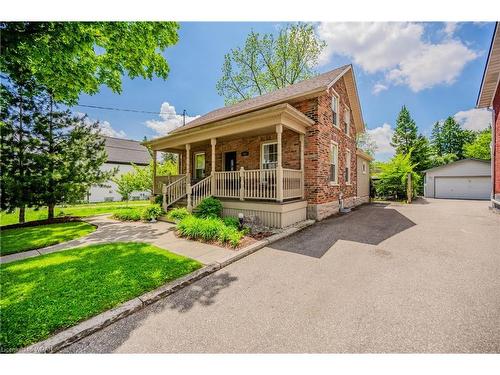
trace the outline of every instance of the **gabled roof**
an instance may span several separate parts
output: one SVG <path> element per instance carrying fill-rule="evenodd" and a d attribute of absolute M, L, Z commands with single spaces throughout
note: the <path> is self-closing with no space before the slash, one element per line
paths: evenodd
<path fill-rule="evenodd" d="M 428 169 L 423 171 L 423 172 L 427 172 L 451 166 L 451 165 L 460 164 L 464 162 L 471 161 L 480 162 L 488 164 L 491 164 L 491 161 L 487 160 L 480 159 L 474 158 L 465 158 L 467 159 L 463 159 L 452 162 Z"/>
<path fill-rule="evenodd" d="M 208 113 L 169 133 L 170 134 L 177 134 L 196 127 L 222 120 L 242 114 L 285 102 L 320 93 L 326 90 L 348 71 L 352 71 L 352 66 L 349 64 L 300 82 L 257 97 L 251 98 L 235 104 L 217 109 Z M 354 79 L 354 75 L 352 75 L 352 80 L 353 92 L 349 93 L 350 96 L 354 95 L 356 102 L 351 110 L 357 109 L 358 115 L 357 121 L 362 123 L 358 126 L 365 127 L 361 115 L 361 109 Z"/>
<path fill-rule="evenodd" d="M 497 22 L 495 26 L 486 64 L 476 105 L 477 108 L 484 108 L 491 107 L 496 92 L 500 81 L 500 33 L 499 22 Z"/>
<path fill-rule="evenodd" d="M 107 163 L 129 164 L 133 163 L 139 165 L 145 165 L 149 164 L 151 157 L 149 151 L 138 141 L 117 138 L 105 136 L 105 147 L 108 157 Z"/>

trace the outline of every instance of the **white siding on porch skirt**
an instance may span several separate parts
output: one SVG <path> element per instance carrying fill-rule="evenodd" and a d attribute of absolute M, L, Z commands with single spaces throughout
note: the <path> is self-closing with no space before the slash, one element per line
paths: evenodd
<path fill-rule="evenodd" d="M 105 198 L 112 198 L 113 201 L 121 201 L 122 197 L 117 190 L 117 184 L 110 180 L 105 183 L 105 187 L 92 186 L 89 192 L 88 199 L 89 202 L 102 202 L 108 200 Z M 122 174 L 133 170 L 132 165 L 127 164 L 105 163 L 101 166 L 101 170 L 105 171 L 109 171 L 118 166 L 119 172 L 114 176 L 117 177 Z M 149 191 L 138 192 L 140 191 L 134 191 L 130 197 L 131 200 L 138 199 L 148 199 L 150 195 Z"/>

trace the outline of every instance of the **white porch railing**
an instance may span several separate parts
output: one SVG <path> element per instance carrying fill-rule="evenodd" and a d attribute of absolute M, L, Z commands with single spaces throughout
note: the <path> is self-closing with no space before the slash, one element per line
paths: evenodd
<path fill-rule="evenodd" d="M 185 174 L 178 174 L 180 175 L 160 176 L 155 176 L 154 179 L 153 194 L 158 194 L 163 191 L 161 190 L 163 189 L 163 185 L 169 185 L 181 178 L 185 176 Z"/>
<path fill-rule="evenodd" d="M 187 194 L 187 190 L 188 176 L 182 175 L 177 179 L 173 182 L 168 185 L 164 184 L 162 189 L 163 195 L 163 207 L 166 211 L 168 207 L 177 201 L 182 198 Z"/>
<path fill-rule="evenodd" d="M 269 199 L 274 200 L 277 198 L 276 169 L 261 169 L 259 170 L 242 170 L 243 192 L 243 198 L 254 199 Z"/>
<path fill-rule="evenodd" d="M 225 171 L 223 172 L 215 172 L 215 196 L 225 198 L 240 198 L 240 171 Z"/>
<path fill-rule="evenodd" d="M 191 196 L 192 208 L 197 207 L 200 202 L 204 199 L 212 195 L 212 177 L 208 176 L 191 187 Z"/>
<path fill-rule="evenodd" d="M 302 197 L 303 193 L 303 184 L 302 171 L 300 170 L 287 169 L 283 169 L 283 195 L 284 199 L 288 199 L 293 198 Z"/>

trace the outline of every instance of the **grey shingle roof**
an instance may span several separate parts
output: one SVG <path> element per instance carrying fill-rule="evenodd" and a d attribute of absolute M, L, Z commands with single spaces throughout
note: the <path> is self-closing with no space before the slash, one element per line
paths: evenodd
<path fill-rule="evenodd" d="M 110 137 L 105 136 L 105 148 L 108 155 L 108 162 L 113 163 L 128 164 L 133 163 L 139 165 L 145 165 L 149 164 L 151 157 L 146 147 L 142 146 L 139 141 L 130 140 Z"/>
<path fill-rule="evenodd" d="M 185 125 L 170 132 L 170 134 L 178 133 L 192 128 L 231 117 L 279 103 L 315 90 L 326 89 L 330 83 L 340 76 L 350 65 L 344 65 L 328 72 L 269 93 L 260 96 L 245 100 L 236 104 L 220 108 L 210 112 L 192 121 Z"/>

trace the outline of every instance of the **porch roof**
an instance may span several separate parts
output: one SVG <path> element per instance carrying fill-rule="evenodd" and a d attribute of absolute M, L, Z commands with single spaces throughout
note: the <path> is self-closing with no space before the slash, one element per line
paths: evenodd
<path fill-rule="evenodd" d="M 183 149 L 186 144 L 195 144 L 199 142 L 204 142 L 213 138 L 225 138 L 238 135 L 248 135 L 261 134 L 267 131 L 275 131 L 275 126 L 280 124 L 298 133 L 305 134 L 307 127 L 313 125 L 314 121 L 287 103 L 281 104 L 226 119 L 222 120 L 203 126 L 198 126 L 182 132 L 173 132 L 163 137 L 144 142 L 143 144 L 150 147 L 154 150 L 168 150 Z"/>

